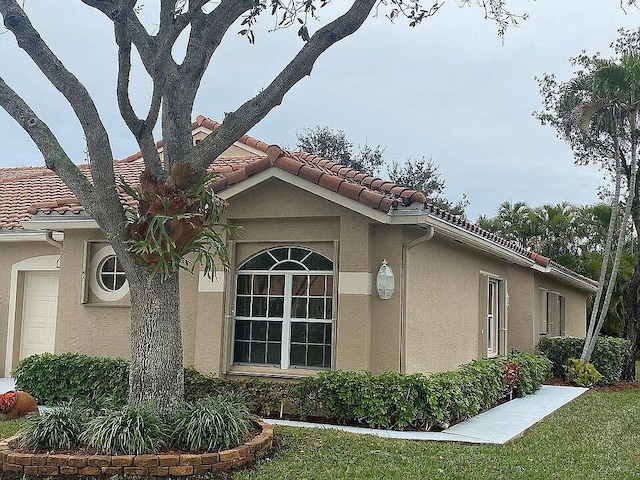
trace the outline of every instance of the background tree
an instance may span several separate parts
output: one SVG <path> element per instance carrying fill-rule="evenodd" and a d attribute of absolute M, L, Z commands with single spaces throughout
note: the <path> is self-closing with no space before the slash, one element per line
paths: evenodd
<path fill-rule="evenodd" d="M 297 133 L 297 147 L 307 152 L 315 154 L 369 174 L 373 176 L 378 176 L 384 163 L 383 154 L 385 149 L 379 145 L 375 147 L 371 147 L 366 144 L 354 154 L 352 142 L 348 140 L 344 131 L 340 130 L 333 130 L 326 126 L 308 127 Z M 431 158 L 427 159 L 423 158 L 418 160 L 408 160 L 402 164 L 393 160 L 387 171 L 388 177 L 392 182 L 423 192 L 432 204 L 453 214 L 465 216 L 465 209 L 469 203 L 466 196 L 454 203 L 443 196 L 446 184 L 439 170 L 439 166 Z"/>
<path fill-rule="evenodd" d="M 86 6 L 101 11 L 113 25 L 117 54 L 117 103 L 122 117 L 139 146 L 145 167 L 139 190 L 128 190 L 140 199 L 140 209 L 134 219 L 127 220 L 114 176 L 112 147 L 108 133 L 92 98 L 84 86 L 64 65 L 33 26 L 18 0 L 0 0 L 0 14 L 7 29 L 47 79 L 65 98 L 72 108 L 86 138 L 92 181 L 80 172 L 47 125 L 22 98 L 0 78 L 0 104 L 28 134 L 42 154 L 46 165 L 64 181 L 99 226 L 114 249 L 126 273 L 130 286 L 132 352 L 129 402 L 134 405 L 153 403 L 161 412 L 168 413 L 182 400 L 184 390 L 182 341 L 180 332 L 178 267 L 187 252 L 199 252 L 210 265 L 209 249 L 224 254 L 224 246 L 213 229 L 222 205 L 204 189 L 207 167 L 233 143 L 283 101 L 285 94 L 299 81 L 310 74 L 317 59 L 330 47 L 358 30 L 376 5 L 391 19 L 405 17 L 413 27 L 438 11 L 440 2 L 424 6 L 418 1 L 400 0 L 354 0 L 343 14 L 313 32 L 309 21 L 327 2 L 323 0 L 257 1 L 233 0 L 161 0 L 145 7 L 158 9 L 159 21 L 148 30 L 137 16 L 137 0 L 81 0 Z M 195 98 L 212 57 L 230 28 L 239 20 L 242 34 L 254 42 L 253 26 L 264 13 L 274 15 L 278 26 L 299 25 L 297 33 L 303 42 L 301 48 L 283 69 L 255 96 L 225 115 L 220 127 L 195 147 L 192 142 L 191 123 Z M 132 105 L 129 91 L 134 49 L 152 85 L 146 114 L 139 116 Z M 462 0 L 464 4 L 477 4 L 496 22 L 500 33 L 516 18 L 507 8 L 505 0 Z M 159 121 L 161 126 L 163 143 L 163 160 L 157 151 L 154 130 Z M 184 57 L 180 63 L 172 54 L 179 38 L 185 40 Z M 163 261 L 162 275 L 155 274 Z"/>
<path fill-rule="evenodd" d="M 423 158 L 416 160 L 409 159 L 400 165 L 397 161 L 393 161 L 388 171 L 389 179 L 399 185 L 405 186 L 424 193 L 430 203 L 440 208 L 456 215 L 465 216 L 465 208 L 470 204 L 465 194 L 458 202 L 452 202 L 443 196 L 446 184 L 439 170 L 439 166 L 431 158 L 427 159 Z"/>
<path fill-rule="evenodd" d="M 317 126 L 305 128 L 296 133 L 297 141 L 297 147 L 305 151 L 345 165 L 373 176 L 378 176 L 384 162 L 383 157 L 384 149 L 379 145 L 372 147 L 366 143 L 355 151 L 353 143 L 348 140 L 344 131 L 331 129 L 327 126 Z"/>
<path fill-rule="evenodd" d="M 629 216 L 633 219 L 634 228 L 638 231 L 640 224 L 640 213 L 637 194 L 637 124 L 640 102 L 640 32 L 620 31 L 620 38 L 612 45 L 616 55 L 614 59 L 603 59 L 599 55 L 589 56 L 583 54 L 571 60 L 577 69 L 572 79 L 566 82 L 558 82 L 553 75 L 546 75 L 539 80 L 545 110 L 537 114 L 542 122 L 554 126 L 572 148 L 577 164 L 597 163 L 612 174 L 616 185 L 611 220 L 600 275 L 600 288 L 597 293 L 582 357 L 587 362 L 600 326 L 604 323 L 609 301 L 615 288 L 617 272 L 622 259 Z M 640 254 L 625 298 L 626 307 L 625 336 L 632 344 L 632 354 L 625 368 L 625 379 L 635 378 L 635 358 L 638 354 L 638 334 L 640 307 L 638 296 L 640 285 Z M 625 197 L 623 218 L 617 219 L 622 178 L 624 182 Z M 609 250 L 615 253 L 609 270 Z M 602 298 L 601 313 L 595 318 Z M 609 280 L 604 293 L 607 272 Z"/>
<path fill-rule="evenodd" d="M 600 273 L 605 249 L 607 231 L 611 215 L 611 206 L 604 203 L 580 206 L 563 202 L 532 207 L 524 202 L 504 202 L 499 207 L 496 217 L 479 216 L 478 225 L 509 240 L 522 247 L 541 254 L 589 278 L 597 278 Z M 625 293 L 631 278 L 635 259 L 631 237 L 626 237 L 619 272 L 612 294 L 605 321 L 602 327 L 602 334 L 622 337 L 625 314 Z M 593 298 L 588 307 L 588 317 L 592 314 Z"/>

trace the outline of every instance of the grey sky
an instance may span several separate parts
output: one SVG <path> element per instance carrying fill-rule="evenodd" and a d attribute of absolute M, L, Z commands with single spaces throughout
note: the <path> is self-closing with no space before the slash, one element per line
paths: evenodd
<path fill-rule="evenodd" d="M 638 28 L 640 11 L 632 7 L 624 14 L 618 0 L 547 0 L 513 2 L 514 8 L 529 12 L 530 18 L 518 28 L 509 30 L 502 44 L 493 24 L 484 20 L 480 8 L 459 8 L 457 1 L 449 0 L 437 15 L 413 30 L 400 21 L 393 25 L 385 18 L 370 18 L 360 30 L 322 55 L 310 77 L 303 80 L 286 96 L 283 103 L 249 133 L 257 138 L 286 147 L 294 147 L 296 130 L 318 124 L 343 129 L 354 143 L 383 144 L 387 161 L 430 156 L 439 164 L 447 185 L 447 196 L 456 200 L 465 192 L 471 202 L 468 213 L 473 220 L 480 214 L 494 215 L 501 201 L 526 201 L 533 205 L 566 200 L 576 203 L 594 202 L 602 176 L 596 168 L 574 166 L 569 148 L 556 138 L 551 127 L 542 127 L 530 114 L 541 106 L 535 76 L 549 71 L 567 79 L 571 71 L 568 59 L 582 50 L 607 53 L 619 27 Z M 122 158 L 138 150 L 118 114 L 115 102 L 115 50 L 110 23 L 97 12 L 76 2 L 55 2 L 48 0 L 26 0 L 26 8 L 37 28 L 67 66 L 82 80 L 94 97 L 110 134 L 116 158 Z M 252 47 L 232 29 L 215 56 L 198 97 L 194 115 L 203 114 L 218 120 L 268 84 L 301 45 L 294 29 L 266 33 L 272 21 L 266 18 Z M 0 74 L 49 124 L 75 161 L 83 161 L 83 135 L 69 107 L 24 55 L 9 32 L 0 35 Z M 41 156 L 24 133 L 5 112 L 0 110 L 0 166 L 41 165 Z M 149 96 L 148 82 L 140 74 L 133 88 L 136 103 L 142 110 Z M 348 4 L 335 0 L 332 11 Z M 329 11 L 321 14 L 323 21 L 330 20 Z M 155 2 L 145 2 L 150 10 Z"/>

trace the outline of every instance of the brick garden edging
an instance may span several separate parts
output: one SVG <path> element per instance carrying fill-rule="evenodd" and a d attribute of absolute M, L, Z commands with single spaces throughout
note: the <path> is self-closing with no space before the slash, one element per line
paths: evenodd
<path fill-rule="evenodd" d="M 122 475 L 164 477 L 171 476 L 176 477 L 213 472 L 217 472 L 244 465 L 261 458 L 271 449 L 273 441 L 273 427 L 259 419 L 252 419 L 261 429 L 261 433 L 238 447 L 214 453 L 196 454 L 169 454 L 119 455 L 115 456 L 99 455 L 40 454 L 20 453 L 16 451 L 19 435 L 0 441 L 0 471 L 12 472 L 18 475 L 29 475 L 39 477 L 47 477 L 59 475 L 99 476 L 106 475 Z"/>

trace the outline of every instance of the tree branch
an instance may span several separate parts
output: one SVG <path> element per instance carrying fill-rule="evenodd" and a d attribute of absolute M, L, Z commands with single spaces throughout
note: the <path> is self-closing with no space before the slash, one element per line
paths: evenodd
<path fill-rule="evenodd" d="M 136 4 L 128 5 L 124 9 L 121 0 L 80 0 L 85 4 L 94 8 L 100 11 L 114 22 L 120 22 L 125 23 L 127 29 L 130 33 L 132 42 L 138 50 L 144 66 L 149 75 L 153 77 L 155 69 L 155 61 L 157 49 L 153 36 L 150 35 L 140 21 L 133 9 Z"/>
<path fill-rule="evenodd" d="M 293 59 L 262 92 L 242 105 L 234 112 L 226 115 L 222 124 L 217 130 L 195 148 L 184 160 L 190 163 L 198 170 L 202 170 L 208 167 L 223 151 L 243 134 L 265 117 L 272 109 L 281 103 L 284 96 L 293 86 L 305 76 L 310 75 L 315 62 L 319 56 L 334 44 L 355 32 L 363 24 L 377 0 L 356 0 L 349 10 L 343 15 L 316 32 Z"/>
<path fill-rule="evenodd" d="M 4 82 L 0 76 L 0 105 L 25 131 L 31 138 L 43 155 L 47 168 L 55 172 L 75 194 L 83 205 L 92 205 L 95 195 L 94 188 L 85 176 L 71 160 L 47 125 L 39 118 L 22 98 Z"/>
<path fill-rule="evenodd" d="M 153 136 L 153 129 L 157 120 L 161 99 L 160 89 L 155 81 L 152 100 L 146 121 L 139 118 L 136 114 L 131 103 L 129 92 L 129 86 L 131 67 L 131 41 L 124 27 L 116 22 L 115 29 L 116 42 L 118 46 L 118 65 L 117 90 L 117 99 L 121 116 L 136 139 L 141 150 L 147 171 L 156 176 L 160 176 L 163 169 Z"/>
<path fill-rule="evenodd" d="M 117 227 L 112 223 L 99 223 L 105 219 L 120 221 L 124 219 L 124 213 L 116 189 L 113 168 L 113 156 L 108 135 L 93 101 L 83 84 L 65 67 L 39 35 L 16 0 L 0 0 L 0 11 L 5 25 L 15 36 L 19 46 L 23 49 L 55 88 L 62 94 L 72 107 L 84 131 L 91 160 L 90 166 L 96 193 L 96 204 L 110 214 L 105 216 L 100 215 L 94 217 L 105 231 L 115 231 Z M 78 197 L 82 192 L 73 190 L 75 183 L 69 186 Z"/>
<path fill-rule="evenodd" d="M 250 2 L 245 2 L 234 0 L 225 0 L 207 15 L 199 9 L 194 11 L 185 60 L 180 68 L 185 74 L 187 80 L 196 90 L 212 57 L 230 26 L 245 12 L 250 8 Z"/>

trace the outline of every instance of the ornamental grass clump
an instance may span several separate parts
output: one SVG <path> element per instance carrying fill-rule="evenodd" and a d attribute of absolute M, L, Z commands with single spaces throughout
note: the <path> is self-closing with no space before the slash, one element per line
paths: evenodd
<path fill-rule="evenodd" d="M 80 443 L 79 438 L 83 430 L 84 410 L 71 404 L 67 404 L 60 407 L 44 413 L 38 416 L 33 416 L 28 419 L 27 426 L 20 440 L 21 447 L 29 451 L 46 450 L 46 451 L 57 450 L 67 450 L 77 447 Z"/>
<path fill-rule="evenodd" d="M 112 455 L 135 455 L 158 452 L 166 447 L 166 427 L 154 409 L 150 407 L 137 408 L 126 406 L 118 410 L 104 410 L 88 421 L 80 439 L 84 444 L 95 449 L 101 454 Z"/>
<path fill-rule="evenodd" d="M 242 398 L 234 394 L 223 394 L 215 397 L 205 398 L 193 403 L 185 403 L 175 415 L 171 427 L 171 446 L 183 450 L 194 452 L 210 452 L 226 449 L 239 444 L 248 433 L 250 423 L 248 410 Z"/>

